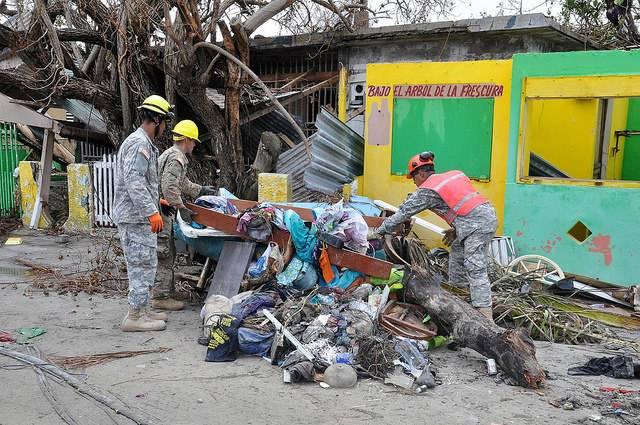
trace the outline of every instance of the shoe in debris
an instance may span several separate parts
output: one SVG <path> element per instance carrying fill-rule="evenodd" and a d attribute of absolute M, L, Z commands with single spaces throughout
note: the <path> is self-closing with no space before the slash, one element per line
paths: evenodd
<path fill-rule="evenodd" d="M 166 297 L 158 298 L 152 299 L 151 307 L 154 309 L 161 310 L 174 311 L 181 310 L 185 307 L 185 303 L 172 298 Z"/>
<path fill-rule="evenodd" d="M 146 316 L 143 310 L 130 307 L 128 313 L 125 317 L 121 325 L 121 331 L 127 332 L 160 331 L 166 329 L 166 323 L 161 320 L 153 320 Z"/>

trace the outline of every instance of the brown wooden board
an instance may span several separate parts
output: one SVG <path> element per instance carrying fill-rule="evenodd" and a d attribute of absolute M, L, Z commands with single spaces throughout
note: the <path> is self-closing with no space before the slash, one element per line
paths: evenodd
<path fill-rule="evenodd" d="M 341 267 L 345 267 L 362 273 L 366 275 L 385 279 L 389 278 L 393 264 L 389 262 L 364 255 L 356 252 L 333 247 L 329 247 L 328 251 L 331 264 Z M 220 213 L 192 204 L 186 204 L 194 213 L 193 220 L 202 225 L 214 228 L 230 235 L 236 235 L 248 240 L 247 236 L 236 230 L 238 222 L 238 218 Z M 278 244 L 283 252 L 285 252 L 290 236 L 289 232 L 277 229 L 274 229 L 272 240 Z"/>

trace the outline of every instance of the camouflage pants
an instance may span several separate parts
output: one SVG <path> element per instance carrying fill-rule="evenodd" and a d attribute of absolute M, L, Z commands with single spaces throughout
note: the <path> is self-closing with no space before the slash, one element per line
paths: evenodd
<path fill-rule="evenodd" d="M 157 265 L 156 246 L 157 248 L 157 239 L 156 235 L 152 233 L 149 224 L 127 223 L 118 226 L 122 248 L 123 248 L 127 268 L 129 284 L 128 301 L 129 305 L 134 308 L 140 308 L 148 305 L 150 296 L 150 292 L 154 285 Z"/>
<path fill-rule="evenodd" d="M 463 238 L 458 238 L 452 243 L 449 258 L 449 280 L 455 284 L 464 284 L 468 283 L 471 296 L 472 306 L 480 308 L 492 306 L 491 293 L 491 286 L 487 269 L 489 248 L 497 227 L 497 221 L 494 213 L 486 215 L 480 224 L 468 234 Z"/>
<path fill-rule="evenodd" d="M 173 217 L 167 217 L 163 215 L 163 231 L 158 236 L 157 252 L 158 264 L 158 271 L 155 280 L 156 284 L 153 293 L 153 298 L 159 298 L 168 296 L 174 289 L 175 283 L 173 266 L 175 254 L 175 250 L 173 240 Z"/>

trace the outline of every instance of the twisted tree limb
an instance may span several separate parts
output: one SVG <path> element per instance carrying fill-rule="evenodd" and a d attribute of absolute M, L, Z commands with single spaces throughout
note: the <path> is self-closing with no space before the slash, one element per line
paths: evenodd
<path fill-rule="evenodd" d="M 108 407 L 115 412 L 130 419 L 140 425 L 153 424 L 151 419 L 133 411 L 122 403 L 117 401 L 112 398 L 101 393 L 96 390 L 89 385 L 81 381 L 61 368 L 45 362 L 42 359 L 15 351 L 0 347 L 0 354 L 14 359 L 38 369 L 48 374 L 65 382 L 81 394 L 85 395 L 102 404 Z"/>
<path fill-rule="evenodd" d="M 455 339 L 461 346 L 470 348 L 489 358 L 493 358 L 503 371 L 515 381 L 518 385 L 529 388 L 537 388 L 545 381 L 545 373 L 535 357 L 535 347 L 526 330 L 522 329 L 503 329 L 485 318 L 474 308 L 456 296 L 441 289 L 427 272 L 414 269 L 409 275 L 407 283 L 407 296 L 425 308 L 438 324 L 440 329 L 445 331 Z"/>

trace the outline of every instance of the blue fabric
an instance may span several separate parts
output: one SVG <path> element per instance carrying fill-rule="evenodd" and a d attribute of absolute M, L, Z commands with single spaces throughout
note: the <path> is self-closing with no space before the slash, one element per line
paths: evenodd
<path fill-rule="evenodd" d="M 338 287 L 342 289 L 346 289 L 358 278 L 362 276 L 362 273 L 350 269 L 346 269 L 342 274 L 336 283 L 330 286 Z"/>
<path fill-rule="evenodd" d="M 294 256 L 283 272 L 279 273 L 276 277 L 278 284 L 285 286 L 293 286 L 298 289 L 305 290 L 315 285 L 319 279 L 316 271 L 312 264 L 302 260 L 296 256 Z"/>
<path fill-rule="evenodd" d="M 312 225 L 310 229 L 306 226 L 304 222 L 297 213 L 291 210 L 287 210 L 284 214 L 284 223 L 291 235 L 296 252 L 295 256 L 308 263 L 313 263 L 315 259 L 313 255 L 317 244 L 316 229 L 315 225 Z"/>
<path fill-rule="evenodd" d="M 246 354 L 259 356 L 261 357 L 266 355 L 270 352 L 274 333 L 264 333 L 248 328 L 241 327 L 238 331 L 238 342 L 240 351 Z"/>

